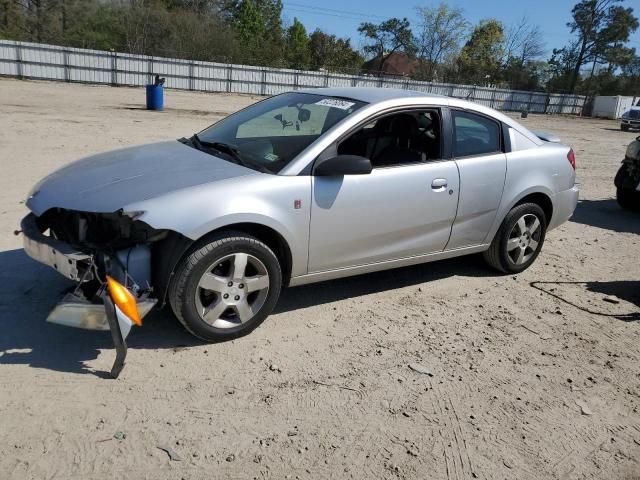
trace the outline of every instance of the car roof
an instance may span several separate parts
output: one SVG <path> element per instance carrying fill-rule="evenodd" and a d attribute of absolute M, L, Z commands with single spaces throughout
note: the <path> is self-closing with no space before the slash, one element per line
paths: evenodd
<path fill-rule="evenodd" d="M 440 95 L 417 91 L 393 88 L 367 87 L 328 87 L 323 88 L 307 88 L 298 90 L 298 92 L 336 97 L 348 98 L 365 102 L 371 104 L 389 100 L 412 97 L 422 97 L 447 98 Z"/>
<path fill-rule="evenodd" d="M 400 101 L 410 99 L 417 99 L 417 103 L 437 104 L 466 109 L 488 115 L 517 130 L 537 145 L 543 145 L 539 137 L 515 120 L 494 109 L 485 106 L 481 104 L 457 98 L 424 92 L 394 88 L 372 87 L 324 87 L 322 88 L 306 88 L 295 91 L 304 93 L 346 98 L 365 102 L 372 106 L 385 102 Z"/>

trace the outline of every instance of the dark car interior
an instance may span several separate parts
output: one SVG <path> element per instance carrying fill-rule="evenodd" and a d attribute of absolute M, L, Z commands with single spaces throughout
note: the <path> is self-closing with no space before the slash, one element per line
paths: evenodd
<path fill-rule="evenodd" d="M 441 158 L 441 121 L 438 109 L 427 109 L 398 113 L 382 117 L 358 130 L 338 145 L 338 154 L 363 156 L 370 159 L 373 167 L 377 168 L 410 163 L 427 162 Z"/>

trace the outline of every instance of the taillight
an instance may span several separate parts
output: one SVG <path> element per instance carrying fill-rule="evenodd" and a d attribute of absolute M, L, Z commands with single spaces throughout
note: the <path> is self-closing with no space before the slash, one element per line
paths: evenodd
<path fill-rule="evenodd" d="M 574 152 L 572 148 L 571 147 L 567 155 L 567 159 L 575 171 L 576 168 L 576 160 Z"/>

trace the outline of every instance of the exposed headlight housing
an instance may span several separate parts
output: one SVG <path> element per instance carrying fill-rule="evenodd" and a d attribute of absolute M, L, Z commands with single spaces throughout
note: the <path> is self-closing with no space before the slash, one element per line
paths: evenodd
<path fill-rule="evenodd" d="M 146 212 L 141 210 L 139 211 L 127 211 L 121 210 L 121 214 L 124 216 L 127 216 L 133 220 L 136 220 L 143 216 Z"/>

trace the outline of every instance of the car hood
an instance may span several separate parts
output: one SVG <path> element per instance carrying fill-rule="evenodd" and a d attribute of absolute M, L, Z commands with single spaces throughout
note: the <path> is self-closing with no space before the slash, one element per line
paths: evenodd
<path fill-rule="evenodd" d="M 27 207 L 38 216 L 53 207 L 92 212 L 113 212 L 129 204 L 150 199 L 180 189 L 246 175 L 257 174 L 254 170 L 249 169 L 197 150 L 177 141 L 171 141 L 127 148 L 94 155 L 70 164 L 44 178 L 31 191 L 27 200 Z"/>

